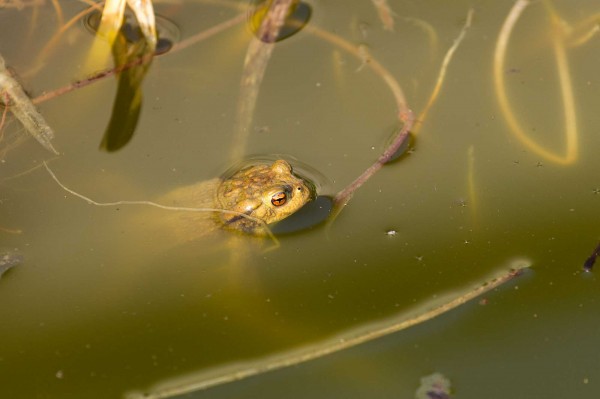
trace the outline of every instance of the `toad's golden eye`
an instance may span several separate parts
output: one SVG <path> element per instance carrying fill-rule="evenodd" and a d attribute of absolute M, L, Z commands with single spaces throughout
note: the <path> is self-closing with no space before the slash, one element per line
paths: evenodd
<path fill-rule="evenodd" d="M 283 205 L 286 203 L 287 199 L 287 194 L 284 192 L 278 192 L 271 197 L 271 202 L 274 206 L 278 207 Z"/>

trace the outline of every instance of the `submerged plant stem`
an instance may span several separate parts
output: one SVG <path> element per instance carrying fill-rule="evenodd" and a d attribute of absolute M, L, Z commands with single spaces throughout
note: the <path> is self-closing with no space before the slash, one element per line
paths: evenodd
<path fill-rule="evenodd" d="M 435 86 L 425 107 L 417 119 L 417 123 L 415 127 L 411 132 L 416 135 L 420 129 L 430 109 L 436 101 L 438 97 L 445 79 L 446 73 L 453 56 L 466 35 L 467 31 L 471 25 L 474 13 L 474 9 L 469 9 L 465 23 L 458 36 L 454 41 L 453 45 L 449 49 L 446 54 L 442 63 Z"/>
<path fill-rule="evenodd" d="M 269 61 L 273 52 L 276 39 L 295 0 L 271 0 L 269 8 L 259 27 L 257 34 L 258 38 L 252 37 L 249 44 L 244 63 L 244 67 L 241 82 L 233 138 L 232 148 L 230 152 L 230 161 L 235 162 L 242 158 L 245 151 L 248 138 L 250 132 L 259 91 Z"/>
<path fill-rule="evenodd" d="M 309 345 L 302 348 L 254 362 L 242 363 L 203 374 L 202 373 L 159 383 L 148 392 L 131 392 L 125 396 L 129 399 L 163 399 L 185 394 L 233 382 L 272 371 L 300 364 L 363 344 L 422 323 L 448 312 L 487 292 L 493 290 L 519 276 L 525 268 L 529 267 L 529 261 L 523 260 L 514 261 L 509 270 L 504 270 L 489 278 L 448 296 L 442 300 L 416 310 L 387 318 L 371 324 L 366 327 L 346 331 L 324 341 Z"/>
<path fill-rule="evenodd" d="M 504 23 L 497 40 L 494 56 L 493 75 L 496 94 L 501 111 L 513 134 L 528 148 L 535 153 L 547 160 L 559 164 L 566 165 L 574 163 L 578 157 L 578 136 L 575 105 L 573 91 L 564 42 L 564 36 L 556 18 L 552 19 L 553 27 L 552 41 L 559 77 L 559 81 L 563 103 L 565 126 L 566 150 L 564 155 L 559 155 L 545 148 L 529 137 L 519 122 L 511 106 L 506 92 L 505 73 L 504 66 L 507 46 L 514 27 L 526 7 L 531 3 L 527 0 L 518 0 L 511 9 Z"/>

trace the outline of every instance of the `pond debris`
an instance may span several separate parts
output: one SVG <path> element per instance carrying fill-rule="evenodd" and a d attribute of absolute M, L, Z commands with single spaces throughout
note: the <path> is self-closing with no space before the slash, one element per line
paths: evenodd
<path fill-rule="evenodd" d="M 591 255 L 587 258 L 585 262 L 584 261 L 583 270 L 586 272 L 591 272 L 594 265 L 598 256 L 600 256 L 600 243 L 599 243 Z"/>
<path fill-rule="evenodd" d="M 433 300 L 414 309 L 409 310 L 355 329 L 348 330 L 315 343 L 305 345 L 297 349 L 259 359 L 255 361 L 248 360 L 208 371 L 203 371 L 159 382 L 146 391 L 132 391 L 123 395 L 127 399 L 149 399 L 170 398 L 230 383 L 272 371 L 300 364 L 360 345 L 425 322 L 450 311 L 478 297 L 487 292 L 491 291 L 521 275 L 524 269 L 530 267 L 531 261 L 523 257 L 509 261 L 510 268 L 501 270 L 488 277 L 449 294 L 437 297 Z M 449 397 L 426 396 L 427 399 L 445 399 Z M 442 381 L 435 378 L 434 383 Z M 434 385 L 444 387 L 441 384 Z"/>
<path fill-rule="evenodd" d="M 21 86 L 11 75 L 6 67 L 4 58 L 0 55 L 0 91 L 3 95 L 0 98 L 5 108 L 10 110 L 14 116 L 18 119 L 28 132 L 46 149 L 57 155 L 59 154 L 50 141 L 54 138 L 54 133 L 41 114 L 36 110 L 34 105 Z M 8 102 L 5 100 L 8 96 Z"/>
<path fill-rule="evenodd" d="M 22 263 L 24 258 L 18 251 L 0 251 L 0 279 L 2 275 L 10 269 Z"/>
<path fill-rule="evenodd" d="M 421 378 L 421 384 L 415 394 L 415 399 L 450 399 L 451 395 L 451 383 L 449 379 L 439 372 L 436 372 L 432 374 Z"/>

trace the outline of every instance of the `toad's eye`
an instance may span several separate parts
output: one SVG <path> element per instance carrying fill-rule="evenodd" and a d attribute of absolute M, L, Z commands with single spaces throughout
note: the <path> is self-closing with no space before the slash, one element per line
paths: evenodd
<path fill-rule="evenodd" d="M 271 202 L 274 206 L 278 207 L 283 205 L 285 204 L 287 200 L 287 196 L 286 192 L 278 192 L 271 197 Z"/>

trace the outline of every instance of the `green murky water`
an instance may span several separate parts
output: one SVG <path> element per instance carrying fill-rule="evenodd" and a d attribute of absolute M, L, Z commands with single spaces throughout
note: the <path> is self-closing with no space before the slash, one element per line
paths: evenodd
<path fill-rule="evenodd" d="M 464 24 L 469 6 L 475 10 L 473 24 L 450 64 L 440 97 L 421 123 L 412 154 L 386 167 L 356 193 L 334 224 L 279 237 L 280 247 L 266 253 L 249 237 L 242 246 L 231 244 L 227 233 L 194 242 L 174 242 L 171 232 L 148 229 L 138 221 L 160 219 L 162 211 L 130 207 L 96 207 L 63 191 L 41 167 L 23 174 L 53 157 L 12 122 L 5 126 L 0 148 L 0 250 L 18 250 L 25 260 L 0 279 L 0 389 L 4 398 L 105 398 L 145 389 L 163 381 L 284 353 L 407 311 L 438 296 L 483 279 L 517 259 L 529 260 L 533 267 L 524 276 L 474 302 L 424 324 L 319 360 L 189 395 L 194 398 L 287 397 L 413 398 L 421 377 L 438 370 L 451 379 L 457 398 L 543 398 L 595 397 L 600 385 L 600 324 L 596 311 L 600 297 L 596 274 L 581 274 L 581 265 L 598 243 L 600 222 L 598 109 L 600 35 L 566 51 L 576 112 L 577 159 L 569 165 L 556 164 L 526 146 L 511 133 L 494 91 L 493 55 L 500 30 L 514 1 L 388 2 L 396 14 L 394 32 L 384 30 L 371 1 L 359 1 L 310 1 L 314 13 L 310 23 L 368 48 L 369 54 L 387 68 L 405 90 L 409 105 L 418 116 L 430 97 L 443 57 Z M 98 150 L 117 89 L 112 77 L 38 105 L 57 135 L 53 143 L 61 154 L 49 164 L 65 185 L 98 201 L 153 199 L 176 187 L 215 177 L 227 169 L 243 59 L 250 34 L 242 24 L 177 52 L 155 59 L 144 82 L 144 105 L 135 138 L 122 151 L 109 154 Z M 397 123 L 395 102 L 381 78 L 344 51 L 305 30 L 277 44 L 261 89 L 246 155 L 284 154 L 310 166 L 327 178 L 327 195 L 342 189 L 376 159 Z M 549 15 L 541 4 L 529 5 L 511 34 L 504 71 L 508 97 L 529 137 L 558 154 L 565 153 L 564 117 Z M 58 88 L 103 69 L 104 65 L 85 66 L 92 37 L 81 22 L 66 31 L 42 59 L 36 58 L 58 28 L 51 2 L 36 9 L 0 9 L 0 51 L 32 96 Z M 220 4 L 191 2 L 156 2 L 156 12 L 178 25 L 182 41 L 239 13 Z M 555 1 L 556 11 L 573 26 L 600 11 L 595 1 Z M 74 2 L 60 2 L 66 20 L 86 7 Z M 434 47 L 424 26 L 430 26 L 439 39 Z"/>

